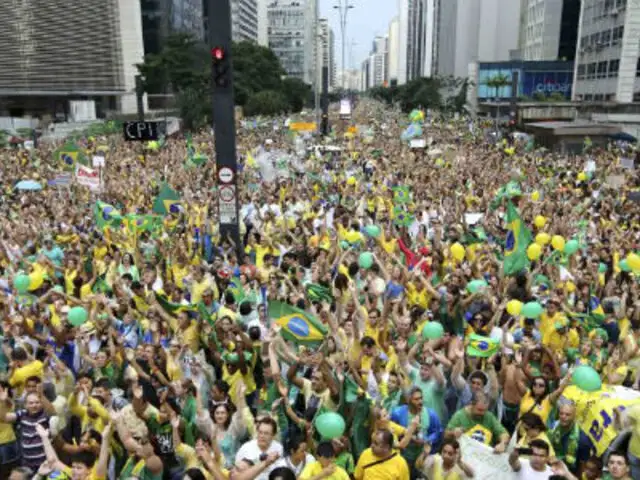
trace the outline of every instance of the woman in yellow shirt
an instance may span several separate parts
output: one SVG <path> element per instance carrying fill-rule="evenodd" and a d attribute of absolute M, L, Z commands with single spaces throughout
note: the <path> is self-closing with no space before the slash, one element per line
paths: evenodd
<path fill-rule="evenodd" d="M 522 418 L 528 413 L 534 413 L 540 418 L 545 425 L 548 423 L 550 414 L 557 400 L 571 380 L 571 375 L 566 375 L 556 390 L 549 395 L 546 379 L 542 376 L 534 377 L 531 388 L 524 395 L 520 403 L 520 408 L 519 417 Z M 522 434 L 524 430 L 519 430 Z"/>

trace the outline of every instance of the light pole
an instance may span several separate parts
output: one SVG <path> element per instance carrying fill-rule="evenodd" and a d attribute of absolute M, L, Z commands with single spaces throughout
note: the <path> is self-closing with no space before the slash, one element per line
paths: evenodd
<path fill-rule="evenodd" d="M 338 0 L 338 4 L 333 6 L 333 8 L 338 10 L 340 17 L 341 39 L 341 54 L 342 76 L 342 89 L 345 90 L 345 74 L 346 70 L 345 59 L 346 39 L 345 36 L 347 17 L 348 11 L 354 7 L 349 0 Z"/>

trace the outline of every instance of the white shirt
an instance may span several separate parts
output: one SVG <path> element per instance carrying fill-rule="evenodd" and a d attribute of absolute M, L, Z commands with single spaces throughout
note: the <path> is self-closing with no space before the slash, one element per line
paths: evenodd
<path fill-rule="evenodd" d="M 305 459 L 297 465 L 293 464 L 290 457 L 288 456 L 280 459 L 274 463 L 274 468 L 285 467 L 291 469 L 295 473 L 296 477 L 299 477 L 306 465 L 315 462 L 315 458 L 310 454 L 307 453 Z"/>
<path fill-rule="evenodd" d="M 243 444 L 238 451 L 235 458 L 236 464 L 244 459 L 250 460 L 255 464 L 260 463 L 260 456 L 264 453 L 268 454 L 274 452 L 279 453 L 282 457 L 283 453 L 283 447 L 279 442 L 273 441 L 265 453 L 258 447 L 257 440 L 253 439 Z M 274 463 L 260 474 L 255 480 L 267 480 L 271 471 L 276 468 L 276 464 Z"/>
<path fill-rule="evenodd" d="M 545 470 L 541 472 L 533 469 L 530 464 L 529 460 L 525 459 L 520 459 L 521 468 L 518 473 L 518 479 L 525 480 L 548 480 L 550 476 L 554 474 L 552 469 L 548 466 L 545 466 Z"/>

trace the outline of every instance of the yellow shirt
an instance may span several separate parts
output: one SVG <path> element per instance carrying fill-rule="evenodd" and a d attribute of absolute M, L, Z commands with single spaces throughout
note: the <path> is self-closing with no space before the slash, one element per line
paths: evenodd
<path fill-rule="evenodd" d="M 247 374 L 243 376 L 239 368 L 232 374 L 229 373 L 225 364 L 223 367 L 223 379 L 229 386 L 229 394 L 235 405 L 237 405 L 236 399 L 237 385 L 238 381 L 243 380 L 246 386 L 246 395 L 250 394 L 256 390 L 256 386 L 251 368 L 247 365 Z"/>
<path fill-rule="evenodd" d="M 543 337 L 549 332 L 555 332 L 555 323 L 560 322 L 565 324 L 567 323 L 566 316 L 560 312 L 556 312 L 551 318 L 546 311 L 541 314 L 540 320 L 540 332 Z"/>
<path fill-rule="evenodd" d="M 30 363 L 14 370 L 9 380 L 10 386 L 17 387 L 19 396 L 21 394 L 25 383 L 27 379 L 33 376 L 36 376 L 42 379 L 43 375 L 43 369 L 44 365 L 40 360 L 35 360 Z"/>
<path fill-rule="evenodd" d="M 316 461 L 307 465 L 300 474 L 298 478 L 300 480 L 308 480 L 313 477 L 320 474 L 323 469 L 321 463 Z M 323 477 L 326 480 L 349 480 L 350 478 L 346 471 L 340 466 L 336 466 L 334 471 L 331 475 Z"/>
<path fill-rule="evenodd" d="M 10 443 L 16 440 L 15 432 L 12 424 L 8 423 L 0 423 L 0 446 Z"/>
<path fill-rule="evenodd" d="M 549 457 L 555 457 L 555 451 L 552 445 L 545 432 L 541 432 L 541 433 L 530 441 L 536 440 L 541 440 L 545 442 L 549 447 Z M 527 448 L 530 442 L 524 436 L 517 442 L 517 447 Z"/>
<path fill-rule="evenodd" d="M 564 351 L 569 348 L 579 348 L 580 340 L 578 333 L 573 329 L 569 329 L 567 333 L 560 334 L 554 329 L 543 334 L 542 343 L 556 353 Z"/>
<path fill-rule="evenodd" d="M 98 476 L 96 473 L 95 466 L 94 466 L 86 480 L 104 480 L 107 478 L 104 476 Z M 68 466 L 65 466 L 64 470 L 63 468 L 63 472 L 67 477 L 68 478 L 72 478 L 72 468 Z"/>
<path fill-rule="evenodd" d="M 355 469 L 354 476 L 356 480 L 410 480 L 409 469 L 406 461 L 398 452 L 394 451 L 386 459 L 375 456 L 370 447 L 361 454 Z M 375 463 L 377 464 L 367 468 L 367 466 Z"/>
<path fill-rule="evenodd" d="M 520 417 L 526 413 L 529 412 L 537 414 L 542 420 L 546 424 L 553 407 L 550 402 L 548 396 L 538 405 L 534 406 L 535 402 L 532 395 L 530 390 L 528 390 L 523 397 L 520 403 L 520 408 L 519 415 Z"/>
<path fill-rule="evenodd" d="M 206 276 L 202 281 L 198 282 L 193 282 L 191 289 L 191 305 L 197 305 L 201 301 L 202 295 L 207 289 L 212 289 L 215 299 L 219 298 L 218 290 L 214 283 L 209 279 Z"/>

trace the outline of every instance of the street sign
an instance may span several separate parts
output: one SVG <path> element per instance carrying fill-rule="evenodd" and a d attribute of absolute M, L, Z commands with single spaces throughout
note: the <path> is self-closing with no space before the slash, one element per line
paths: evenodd
<path fill-rule="evenodd" d="M 159 139 L 161 127 L 161 122 L 147 121 L 133 121 L 131 122 L 125 122 L 123 127 L 124 131 L 124 139 L 127 141 L 156 141 Z"/>
<path fill-rule="evenodd" d="M 221 185 L 218 190 L 219 200 L 219 220 L 221 224 L 235 224 L 237 221 L 236 205 L 237 201 L 236 194 L 236 189 L 235 185 Z"/>
<path fill-rule="evenodd" d="M 223 167 L 219 169 L 218 176 L 221 183 L 226 184 L 227 184 L 232 182 L 234 177 L 234 173 L 232 169 L 229 167 Z"/>

